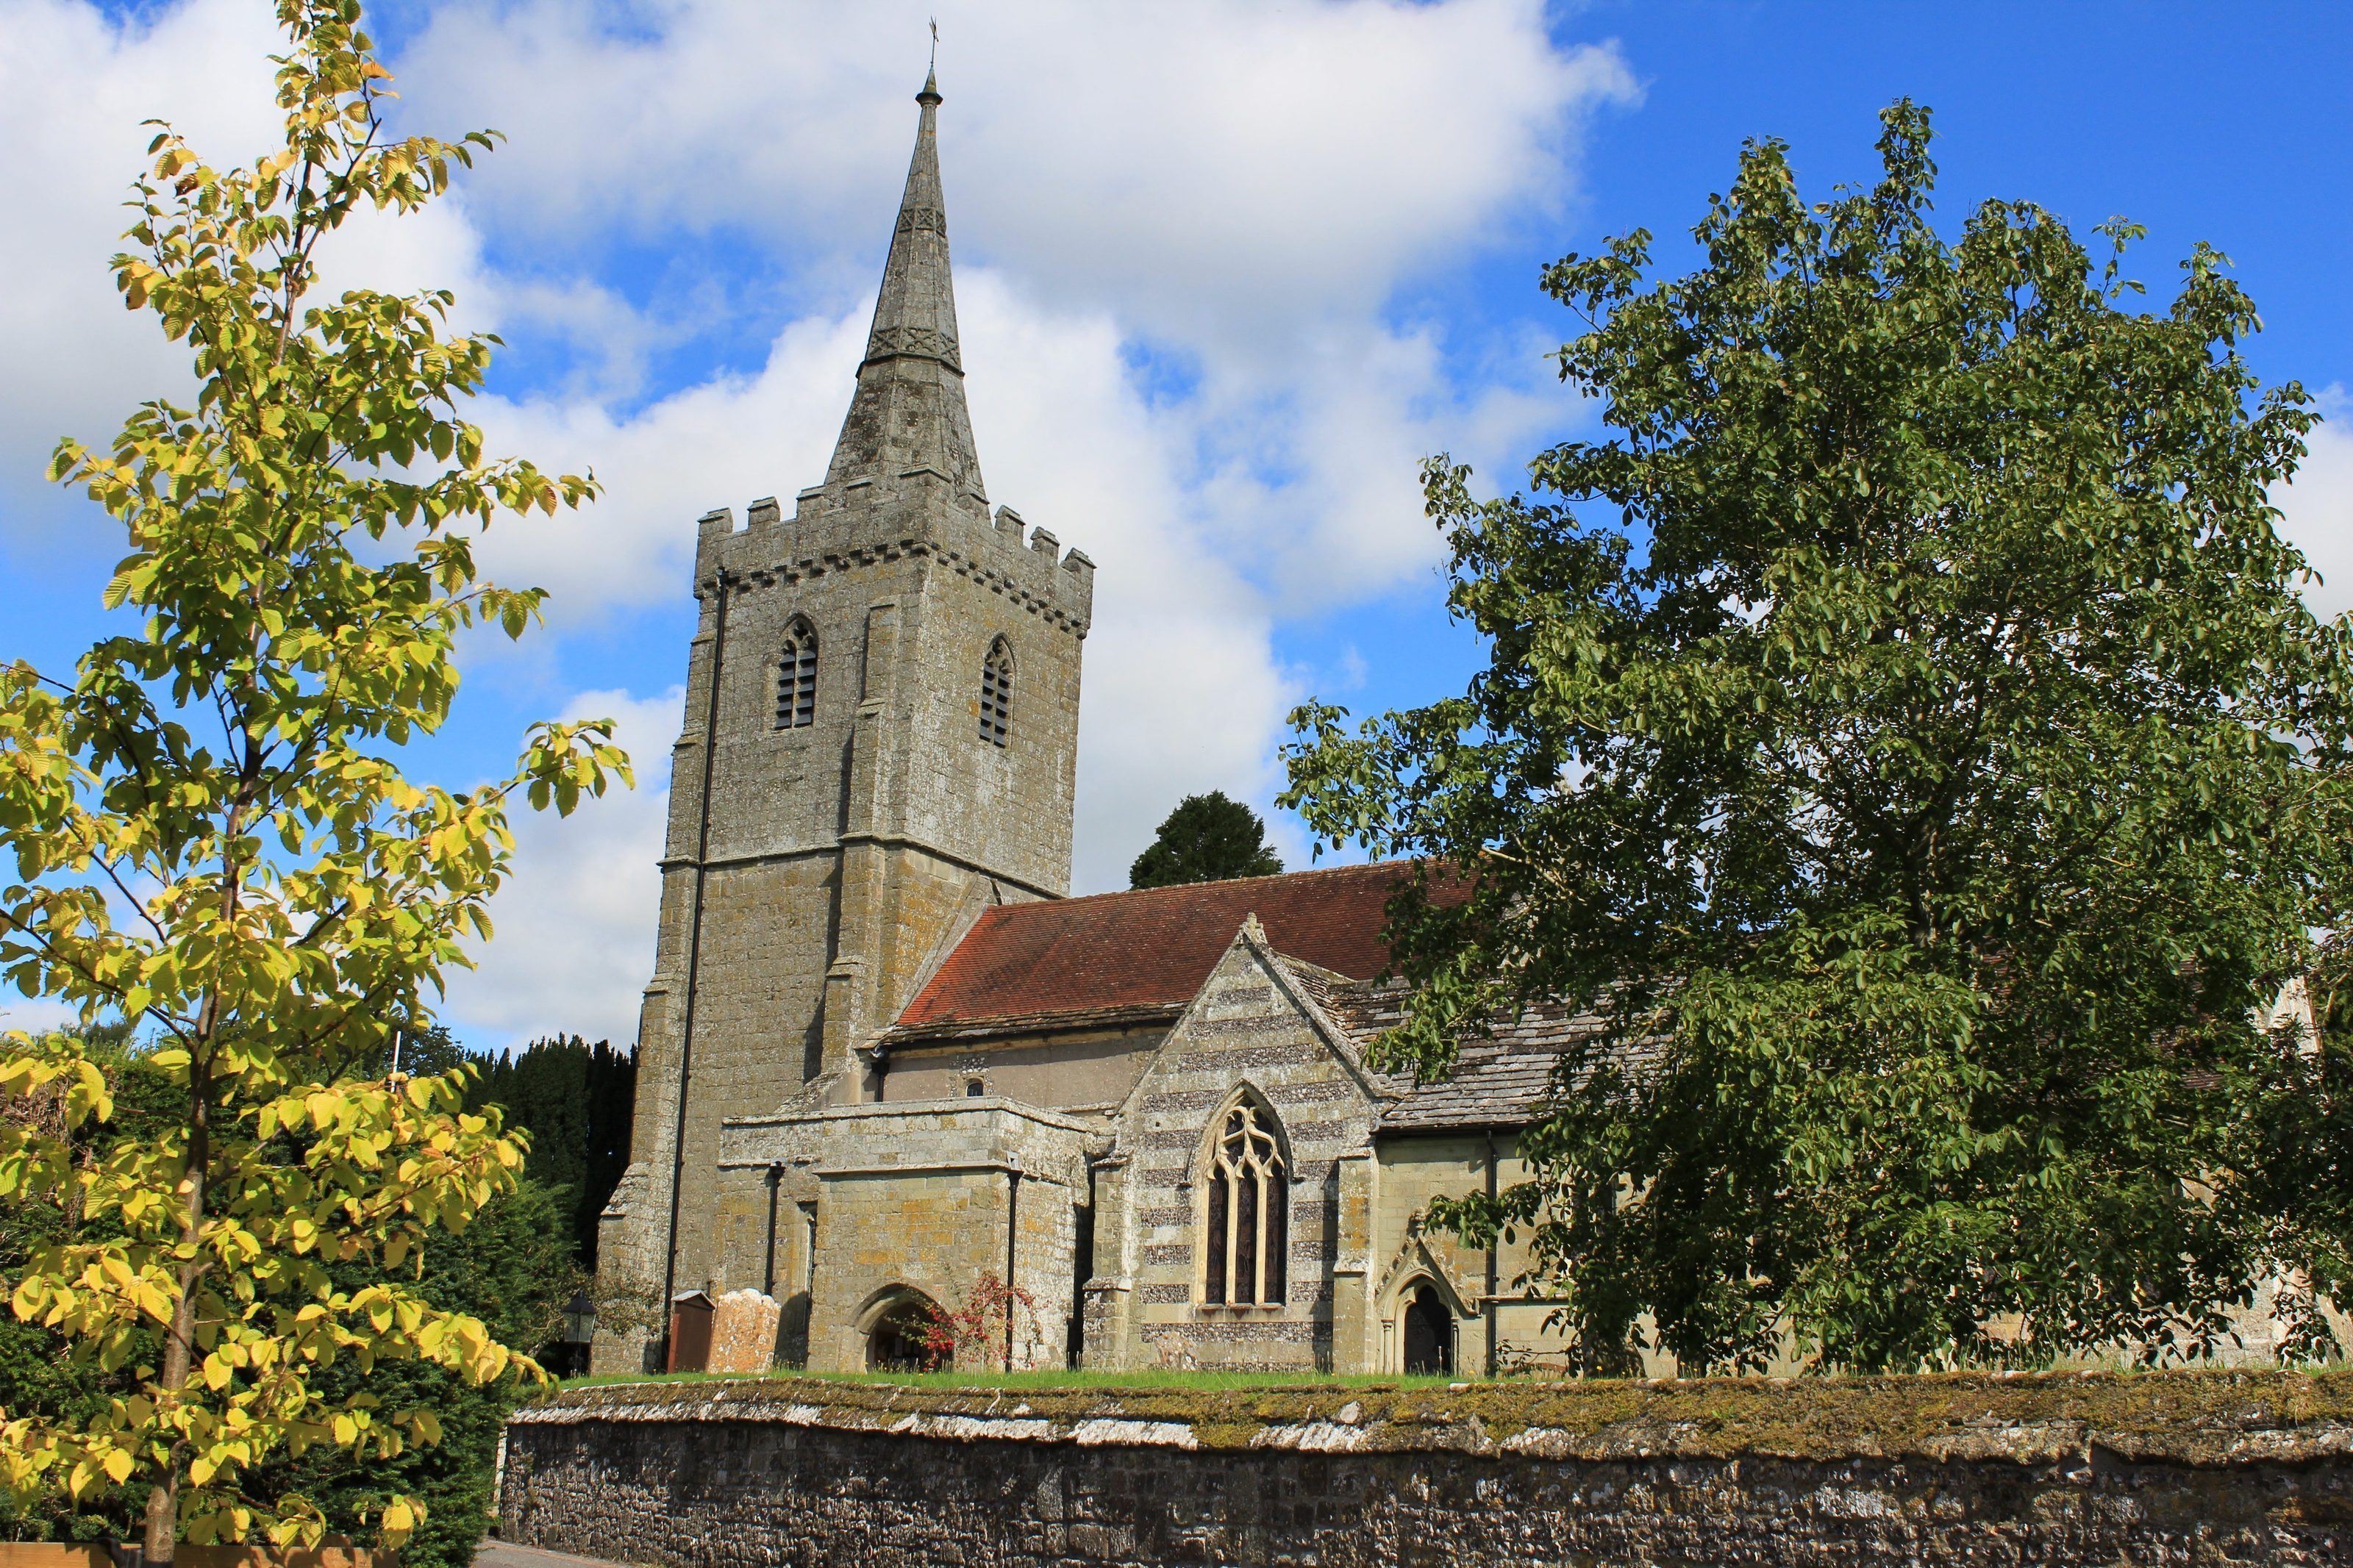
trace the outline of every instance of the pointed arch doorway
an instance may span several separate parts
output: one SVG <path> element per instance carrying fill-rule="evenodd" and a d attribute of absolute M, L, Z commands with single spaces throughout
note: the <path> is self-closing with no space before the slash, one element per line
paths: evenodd
<path fill-rule="evenodd" d="M 1426 1279 L 1413 1289 L 1403 1319 L 1402 1370 L 1409 1375 L 1453 1375 L 1454 1368 L 1455 1318 L 1447 1309 L 1435 1285 Z"/>
<path fill-rule="evenodd" d="M 938 1331 L 944 1315 L 929 1297 L 910 1288 L 899 1287 L 882 1292 L 860 1316 L 860 1325 L 866 1337 L 866 1368 L 871 1371 L 942 1371 L 954 1369 L 953 1344 L 944 1344 Z"/>

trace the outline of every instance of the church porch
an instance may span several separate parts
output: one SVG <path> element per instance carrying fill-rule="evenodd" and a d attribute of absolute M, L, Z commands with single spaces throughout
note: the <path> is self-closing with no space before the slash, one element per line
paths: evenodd
<path fill-rule="evenodd" d="M 955 1352 L 965 1366 L 1018 1370 L 1066 1365 L 1073 1342 L 1081 1246 L 1092 1210 L 1087 1157 L 1108 1146 L 1108 1133 L 1092 1121 L 995 1097 L 840 1106 L 726 1121 L 717 1194 L 721 1237 L 713 1289 L 753 1286 L 784 1305 L 778 1360 L 818 1371 L 852 1372 L 903 1362 L 909 1323 L 928 1310 L 957 1315 L 974 1305 L 987 1279 L 1009 1282 L 1015 1296 L 1008 1337 L 1000 1313 L 983 1344 L 968 1338 Z"/>

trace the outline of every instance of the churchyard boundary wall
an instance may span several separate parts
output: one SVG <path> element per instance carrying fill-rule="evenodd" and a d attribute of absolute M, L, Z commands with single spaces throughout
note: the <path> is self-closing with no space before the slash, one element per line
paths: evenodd
<path fill-rule="evenodd" d="M 562 1391 L 514 1415 L 508 1427 L 500 1513 L 508 1540 L 626 1563 L 695 1568 L 852 1565 L 1401 1564 L 1757 1564 L 2353 1563 L 2353 1373 L 2171 1372 L 1885 1378 L 1226 1388 L 913 1387 L 804 1377 L 599 1385 Z"/>

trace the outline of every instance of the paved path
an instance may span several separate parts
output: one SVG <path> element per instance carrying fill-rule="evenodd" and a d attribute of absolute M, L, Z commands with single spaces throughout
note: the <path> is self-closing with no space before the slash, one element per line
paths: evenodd
<path fill-rule="evenodd" d="M 477 1568 L 615 1568 L 608 1562 L 504 1542 L 487 1537 L 480 1544 L 474 1562 Z"/>

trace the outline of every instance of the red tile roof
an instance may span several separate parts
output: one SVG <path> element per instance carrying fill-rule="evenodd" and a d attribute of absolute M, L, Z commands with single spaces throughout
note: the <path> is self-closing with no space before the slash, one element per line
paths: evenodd
<path fill-rule="evenodd" d="M 1388 952 L 1381 939 L 1387 899 L 1410 873 L 1408 863 L 1390 862 L 998 907 L 987 911 L 896 1022 L 899 1031 L 941 1032 L 994 1019 L 1050 1027 L 1107 1016 L 1175 1012 L 1193 999 L 1250 913 L 1258 915 L 1275 951 L 1355 979 L 1371 979 L 1385 968 Z"/>

